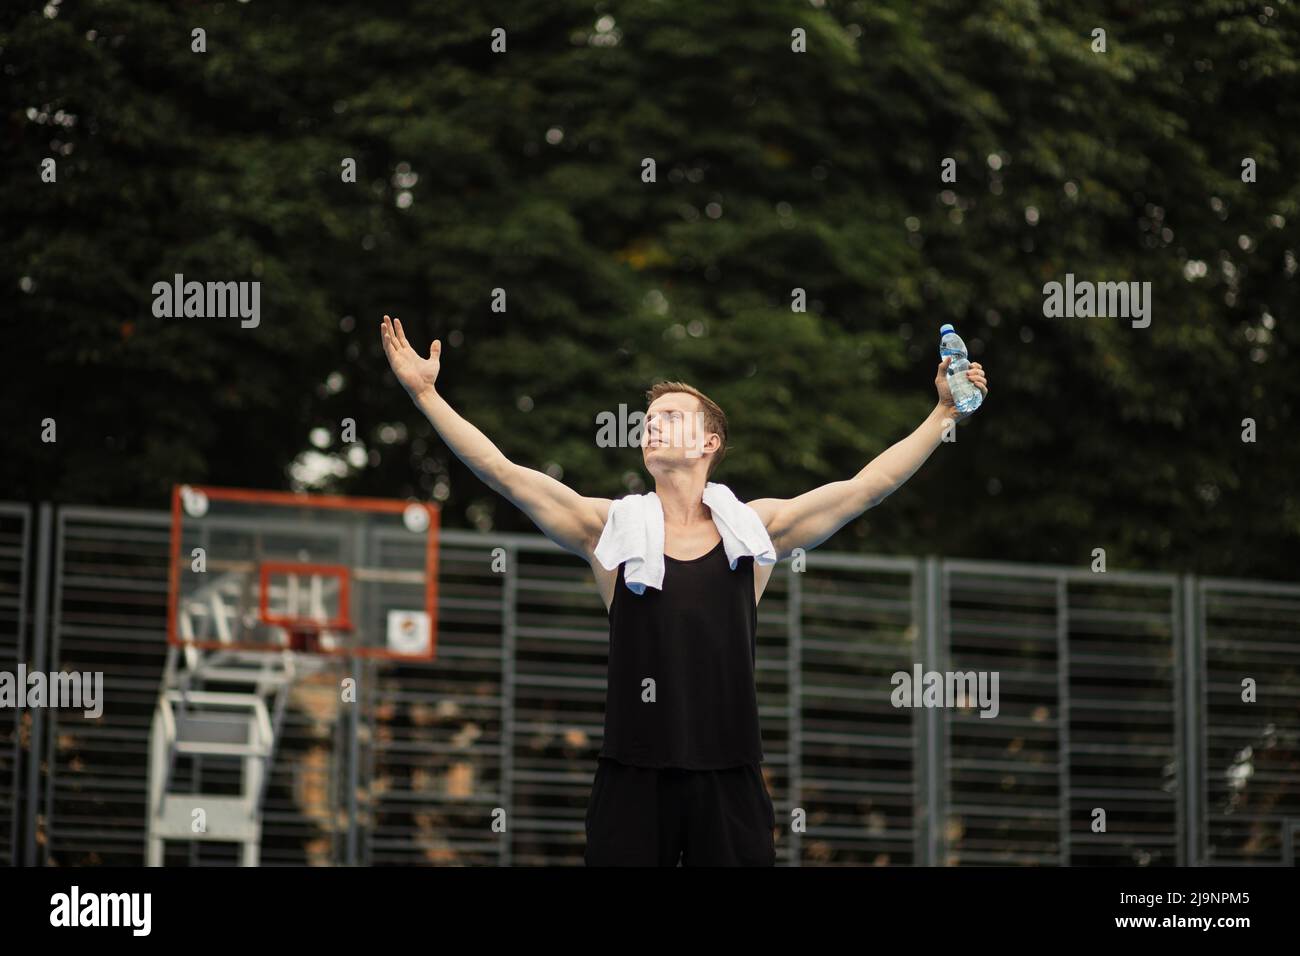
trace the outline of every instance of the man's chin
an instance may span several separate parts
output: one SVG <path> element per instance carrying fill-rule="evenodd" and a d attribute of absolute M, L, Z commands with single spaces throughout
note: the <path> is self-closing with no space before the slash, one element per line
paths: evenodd
<path fill-rule="evenodd" d="M 650 447 L 643 450 L 643 463 L 647 469 L 670 467 L 674 459 L 671 453 L 671 449 L 666 446 Z"/>

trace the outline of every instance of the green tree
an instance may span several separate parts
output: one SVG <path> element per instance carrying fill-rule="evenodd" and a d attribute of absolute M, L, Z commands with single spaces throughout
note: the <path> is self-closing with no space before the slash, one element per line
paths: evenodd
<path fill-rule="evenodd" d="M 1295 343 L 1298 18 L 1290 5 L 967 2 L 686 3 L 408 4 L 397 13 L 368 4 L 161 4 L 131 0 L 89 6 L 68 1 L 52 10 L 0 13 L 7 143 L 0 199 L 6 326 L 0 495 L 160 507 L 173 481 L 288 487 L 314 427 L 325 429 L 336 457 L 341 419 L 357 420 L 365 462 L 331 481 L 339 490 L 440 499 L 448 526 L 529 527 L 450 457 L 387 374 L 377 342 L 380 315 L 400 315 L 416 340 L 444 339 L 443 393 L 517 461 L 557 473 L 588 495 L 640 490 L 637 452 L 595 447 L 595 414 L 640 402 L 653 378 L 685 378 L 714 396 L 731 415 L 734 451 L 717 476 L 743 495 L 785 495 L 849 474 L 914 426 L 931 406 L 939 324 L 953 321 L 992 376 L 990 403 L 902 490 L 827 546 L 1081 564 L 1104 546 L 1111 565 L 1293 578 L 1300 509 L 1288 431 L 1297 395 L 1286 365 Z M 150 287 L 180 271 L 188 278 L 262 281 L 262 325 L 153 318 Z M 1153 283 L 1153 323 L 1043 317 L 1042 286 L 1063 276 Z M 42 158 L 59 158 L 58 185 L 38 181 Z M 58 445 L 39 442 L 42 418 L 57 419 Z M 1241 442 L 1242 418 L 1256 419 L 1258 443 Z M 1258 162 L 1258 182 L 1241 182 L 1244 157 Z M 207 30 L 207 53 L 190 51 L 195 27 Z M 505 29 L 508 52 L 492 53 L 490 32 Z M 341 181 L 342 159 L 356 159 L 357 183 Z M 943 158 L 956 160 L 957 182 L 940 181 Z M 792 289 L 806 290 L 807 312 L 791 312 Z M 793 29 L 806 30 L 807 53 L 791 51 Z M 641 182 L 644 159 L 656 160 L 657 182 Z M 506 313 L 490 310 L 495 288 L 508 294 Z M 1106 29 L 1107 51 L 1093 52 L 1093 29 Z"/>

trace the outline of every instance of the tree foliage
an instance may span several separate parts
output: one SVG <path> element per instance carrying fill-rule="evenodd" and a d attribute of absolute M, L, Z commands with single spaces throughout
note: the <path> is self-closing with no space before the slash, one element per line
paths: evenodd
<path fill-rule="evenodd" d="M 827 547 L 1082 564 L 1104 546 L 1109 565 L 1293 578 L 1300 519 L 1292 439 L 1300 169 L 1299 17 L 1293 4 L 983 0 L 467 4 L 66 2 L 0 14 L 6 129 L 0 208 L 5 327 L 1 496 L 159 507 L 173 481 L 287 488 L 302 480 L 313 429 L 326 429 L 336 490 L 441 500 L 447 526 L 529 527 L 450 456 L 387 373 L 376 331 L 383 312 L 401 316 L 414 340 L 444 339 L 443 394 L 516 461 L 560 475 L 584 494 L 613 496 L 644 487 L 637 450 L 596 448 L 596 414 L 642 403 L 655 378 L 687 379 L 719 401 L 731 417 L 732 452 L 716 477 L 747 497 L 789 495 L 852 474 L 932 408 L 939 324 L 953 322 L 991 375 L 991 400 L 899 493 L 840 534 Z M 1118 319 L 1046 319 L 1042 285 L 1070 273 L 1082 279 L 1151 282 L 1155 306 L 1149 329 Z M 261 281 L 262 323 L 153 317 L 151 287 L 178 272 L 188 279 Z M 363 451 L 351 465 L 338 439 L 343 418 L 355 419 Z M 39 181 L 44 158 L 58 159 L 57 184 Z M 39 441 L 44 418 L 57 421 L 57 443 Z M 791 52 L 793 29 L 806 30 L 808 52 Z M 341 181 L 343 159 L 356 159 L 357 183 Z M 807 312 L 791 311 L 793 289 L 807 290 Z M 205 29 L 207 53 L 191 52 L 193 29 Z M 493 29 L 506 30 L 507 52 L 491 52 Z M 939 179 L 946 157 L 957 161 L 957 182 Z M 643 159 L 656 160 L 657 182 L 641 181 Z M 1241 181 L 1246 157 L 1258 163 L 1257 182 Z M 1257 422 L 1258 441 L 1241 441 L 1245 418 Z M 490 310 L 495 288 L 507 293 L 506 313 Z"/>

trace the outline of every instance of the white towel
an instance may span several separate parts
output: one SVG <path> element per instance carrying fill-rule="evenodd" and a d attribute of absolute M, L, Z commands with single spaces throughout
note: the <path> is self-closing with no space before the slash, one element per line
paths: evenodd
<path fill-rule="evenodd" d="M 614 501 L 594 555 L 607 570 L 613 570 L 626 561 L 624 578 L 628 588 L 638 595 L 644 593 L 646 585 L 661 590 L 664 576 L 664 520 L 662 504 L 655 492 L 640 495 L 628 495 Z M 730 566 L 733 571 L 741 557 L 750 556 L 759 564 L 774 564 L 777 559 L 774 546 L 760 518 L 754 509 L 738 500 L 732 491 L 724 485 L 707 481 L 703 494 L 703 502 L 710 510 L 715 525 L 720 533 Z"/>

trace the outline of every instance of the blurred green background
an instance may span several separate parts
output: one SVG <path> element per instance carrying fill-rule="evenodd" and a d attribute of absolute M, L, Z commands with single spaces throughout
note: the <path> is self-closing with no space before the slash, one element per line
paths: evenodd
<path fill-rule="evenodd" d="M 655 378 L 685 378 L 720 402 L 731 418 L 732 450 L 716 477 L 745 497 L 790 495 L 851 474 L 917 425 L 933 405 L 939 324 L 952 321 L 991 376 L 990 402 L 901 491 L 825 545 L 842 550 L 1084 564 L 1103 546 L 1110 566 L 1296 580 L 1300 508 L 1293 426 L 1300 210 L 1300 13 L 1288 2 L 789 2 L 215 3 L 67 0 L 0 12 L 3 120 L 0 498 L 163 507 L 173 481 L 324 490 L 438 500 L 447 526 L 532 530 L 455 460 L 391 378 L 379 347 L 379 317 L 397 314 L 418 346 L 443 338 L 442 394 L 518 463 L 548 470 L 588 496 L 644 490 L 638 450 L 595 447 L 597 413 L 639 407 Z M 1155 301 L 1149 329 L 1118 319 L 1044 319 L 1042 285 L 1069 273 L 1086 280 L 1150 281 Z M 261 326 L 243 330 L 236 319 L 154 319 L 152 285 L 180 273 L 188 280 L 261 281 Z M 360 449 L 339 443 L 342 419 L 355 419 Z M 58 183 L 40 182 L 44 158 L 58 159 Z M 957 160 L 957 183 L 940 182 L 943 158 Z M 40 441 L 43 418 L 56 419 L 58 443 Z M 808 312 L 791 312 L 792 289 L 807 290 Z M 1244 157 L 1258 162 L 1258 182 L 1241 182 Z M 656 159 L 658 182 L 641 182 L 644 158 Z M 341 182 L 343 159 L 356 159 L 357 183 Z M 192 29 L 205 29 L 207 53 L 191 52 Z M 491 311 L 492 289 L 506 290 L 508 312 Z M 807 31 L 807 53 L 790 51 L 795 28 Z M 505 29 L 507 53 L 491 52 L 493 29 Z M 1257 422 L 1257 443 L 1242 443 L 1244 418 Z M 1094 28 L 1106 29 L 1107 52 L 1092 52 Z"/>

